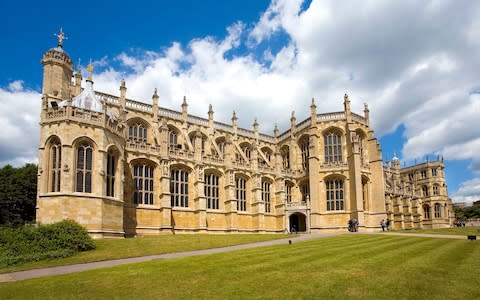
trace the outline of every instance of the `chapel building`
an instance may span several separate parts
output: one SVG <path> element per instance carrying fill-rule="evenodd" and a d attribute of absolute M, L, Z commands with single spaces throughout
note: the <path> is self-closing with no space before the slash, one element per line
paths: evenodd
<path fill-rule="evenodd" d="M 370 125 L 368 105 L 361 115 L 351 111 L 349 97 L 345 95 L 341 112 L 318 113 L 313 99 L 310 106 L 310 117 L 298 123 L 293 112 L 289 129 L 281 133 L 276 126 L 273 135 L 261 133 L 256 119 L 251 129 L 238 127 L 235 112 L 229 125 L 214 120 L 214 110 L 209 106 L 208 118 L 190 115 L 185 97 L 179 111 L 161 108 L 156 89 L 150 104 L 128 99 L 126 83 L 122 80 L 119 86 L 119 97 L 94 90 L 91 64 L 83 89 L 81 69 L 74 72 L 72 60 L 63 48 L 64 35 L 61 31 L 57 47 L 48 50 L 41 61 L 44 67 L 41 108 L 37 210 L 37 221 L 44 224 L 71 218 L 86 227 L 93 237 L 150 235 L 168 233 L 281 233 L 289 231 L 310 232 L 347 230 L 349 220 L 358 219 L 361 232 L 379 230 L 381 219 L 390 219 L 393 229 L 433 228 L 448 227 L 452 221 L 452 210 L 446 187 L 443 160 L 436 160 L 401 169 L 397 157 L 383 165 L 380 146 Z"/>

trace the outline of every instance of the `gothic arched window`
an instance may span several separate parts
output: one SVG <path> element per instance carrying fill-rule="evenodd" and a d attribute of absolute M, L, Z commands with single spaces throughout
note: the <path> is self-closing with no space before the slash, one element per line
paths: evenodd
<path fill-rule="evenodd" d="M 292 201 L 292 191 L 293 185 L 291 183 L 287 182 L 285 182 L 285 194 L 286 202 L 289 203 Z"/>
<path fill-rule="evenodd" d="M 271 198 L 270 191 L 271 185 L 270 183 L 266 181 L 262 181 L 262 200 L 264 203 L 265 207 L 265 211 L 266 213 L 270 213 L 271 211 Z"/>
<path fill-rule="evenodd" d="M 50 174 L 49 178 L 50 182 L 50 192 L 60 192 L 61 174 L 61 161 L 62 151 L 60 142 L 57 138 L 51 143 L 50 152 Z"/>
<path fill-rule="evenodd" d="M 187 171 L 182 169 L 172 169 L 171 172 L 170 184 L 171 202 L 171 207 L 188 207 L 188 175 L 189 175 Z"/>
<path fill-rule="evenodd" d="M 309 184 L 307 181 L 305 184 L 301 185 L 300 190 L 301 190 L 302 198 L 302 202 L 306 202 L 307 200 L 310 196 L 310 191 Z"/>
<path fill-rule="evenodd" d="M 333 179 L 335 180 L 330 180 L 326 181 L 326 190 L 327 196 L 326 194 L 327 202 L 327 211 L 345 210 L 344 209 L 344 181 L 340 179 Z"/>
<path fill-rule="evenodd" d="M 76 156 L 76 192 L 80 192 L 91 193 L 92 189 L 93 152 L 93 148 L 88 142 L 84 142 L 77 147 Z"/>
<path fill-rule="evenodd" d="M 109 150 L 107 154 L 107 160 L 106 181 L 106 196 L 110 197 L 114 197 L 115 195 L 115 176 L 117 164 L 117 159 L 115 154 L 113 150 Z"/>
<path fill-rule="evenodd" d="M 442 217 L 441 210 L 442 209 L 441 204 L 437 203 L 434 206 L 434 214 L 435 218 L 440 218 Z"/>
<path fill-rule="evenodd" d="M 205 174 L 204 177 L 204 192 L 207 202 L 207 209 L 219 209 L 219 177 L 213 174 Z"/>
<path fill-rule="evenodd" d="M 154 168 L 147 164 L 136 164 L 133 166 L 134 174 L 134 203 L 137 204 L 154 205 L 154 195 L 153 197 L 154 189 Z"/>
<path fill-rule="evenodd" d="M 300 145 L 301 149 L 302 160 L 302 164 L 303 170 L 308 170 L 309 156 L 309 139 L 307 138 L 305 138 L 301 141 Z"/>
<path fill-rule="evenodd" d="M 289 148 L 287 147 L 283 148 L 282 148 L 281 152 L 283 168 L 286 169 L 290 169 L 290 159 Z"/>
<path fill-rule="evenodd" d="M 426 204 L 424 206 L 423 204 L 424 215 L 424 219 L 430 219 L 431 217 L 430 210 L 430 206 Z"/>
<path fill-rule="evenodd" d="M 177 132 L 176 132 L 173 130 L 169 130 L 169 149 L 171 150 L 175 150 L 179 148 L 178 145 L 178 139 Z"/>
<path fill-rule="evenodd" d="M 247 201 L 246 194 L 246 180 L 242 177 L 236 176 L 235 179 L 235 192 L 237 203 L 237 211 L 246 211 L 246 205 Z"/>
<path fill-rule="evenodd" d="M 324 135 L 324 147 L 325 163 L 340 162 L 342 161 L 342 142 L 341 135 L 335 132 L 331 132 Z"/>
<path fill-rule="evenodd" d="M 422 187 L 422 196 L 427 197 L 429 196 L 428 189 L 429 188 L 425 185 L 423 186 Z"/>
<path fill-rule="evenodd" d="M 437 196 L 440 195 L 440 188 L 438 184 L 434 184 L 433 187 L 433 194 Z"/>
<path fill-rule="evenodd" d="M 146 143 L 147 141 L 147 128 L 141 123 L 137 123 L 129 126 L 129 139 L 134 141 L 137 142 L 141 142 Z"/>

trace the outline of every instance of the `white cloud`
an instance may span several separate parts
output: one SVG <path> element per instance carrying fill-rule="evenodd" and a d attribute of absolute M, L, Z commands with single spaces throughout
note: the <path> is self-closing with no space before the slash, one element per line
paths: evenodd
<path fill-rule="evenodd" d="M 21 80 L 17 80 L 12 82 L 8 85 L 8 90 L 12 92 L 21 92 L 23 90 L 23 86 L 24 82 Z"/>
<path fill-rule="evenodd" d="M 250 40 L 255 42 L 250 45 L 258 44 L 264 40 L 269 38 L 272 34 L 287 27 L 289 23 L 294 22 L 300 10 L 301 5 L 303 1 L 301 0 L 273 0 L 270 5 L 260 18 L 256 25 L 251 31 L 249 35 Z"/>
<path fill-rule="evenodd" d="M 18 80 L 10 83 L 7 89 L 0 88 L 0 127 L 3 131 L 0 135 L 0 165 L 11 164 L 15 166 L 21 165 L 27 162 L 36 162 L 38 153 L 39 130 L 38 126 L 40 114 L 41 95 L 36 92 L 24 89 L 22 81 Z"/>
<path fill-rule="evenodd" d="M 476 179 L 469 180 L 462 183 L 458 191 L 453 194 L 452 198 L 454 202 L 471 202 L 480 200 L 480 178 L 474 178 Z"/>

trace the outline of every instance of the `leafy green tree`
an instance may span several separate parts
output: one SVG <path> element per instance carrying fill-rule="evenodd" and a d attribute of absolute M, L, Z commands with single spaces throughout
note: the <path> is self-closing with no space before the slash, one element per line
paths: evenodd
<path fill-rule="evenodd" d="M 476 205 L 477 206 L 459 207 L 454 208 L 455 214 L 455 216 L 457 220 L 465 221 L 471 219 L 479 219 L 480 217 L 480 206 Z"/>
<path fill-rule="evenodd" d="M 0 226 L 17 226 L 26 223 L 32 223 L 35 219 L 35 210 L 37 186 L 37 166 L 34 164 L 27 164 L 22 167 L 17 168 L 7 165 L 0 169 Z"/>

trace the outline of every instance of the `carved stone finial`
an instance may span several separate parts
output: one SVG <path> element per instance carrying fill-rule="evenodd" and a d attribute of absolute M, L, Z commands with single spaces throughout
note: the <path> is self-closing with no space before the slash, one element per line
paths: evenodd
<path fill-rule="evenodd" d="M 347 95 L 345 92 L 344 99 L 345 102 L 349 101 L 348 97 L 348 93 Z"/>
<path fill-rule="evenodd" d="M 121 88 L 125 88 L 126 87 L 126 83 L 124 79 L 122 78 L 120 85 Z"/>
<path fill-rule="evenodd" d="M 213 108 L 212 104 L 209 104 L 209 111 L 207 112 L 212 113 L 213 113 Z"/>
<path fill-rule="evenodd" d="M 154 96 L 158 96 L 157 92 L 157 88 L 155 88 L 154 91 Z"/>
<path fill-rule="evenodd" d="M 184 106 L 188 106 L 186 96 L 184 96 L 183 99 L 182 108 Z"/>
<path fill-rule="evenodd" d="M 368 105 L 369 104 L 365 102 L 364 105 L 364 111 L 369 111 Z"/>
<path fill-rule="evenodd" d="M 90 59 L 90 61 L 87 67 L 88 76 L 87 80 L 92 81 L 93 68 L 92 59 Z"/>
<path fill-rule="evenodd" d="M 66 37 L 63 31 L 63 26 L 62 28 L 61 26 L 60 31 L 58 34 L 56 33 L 53 35 L 56 36 L 58 39 L 58 47 L 63 48 L 63 41 L 69 38 L 67 37 Z"/>
<path fill-rule="evenodd" d="M 258 127 L 259 123 L 258 125 L 257 119 L 255 116 L 253 126 L 256 127 Z"/>
<path fill-rule="evenodd" d="M 234 110 L 232 116 L 232 121 L 234 121 L 238 120 L 237 115 L 236 117 L 236 113 Z"/>
<path fill-rule="evenodd" d="M 295 119 L 296 118 L 295 115 L 295 111 L 292 111 L 291 115 L 291 119 Z"/>
<path fill-rule="evenodd" d="M 81 58 L 78 58 L 77 69 L 77 74 L 81 74 Z"/>
<path fill-rule="evenodd" d="M 399 160 L 397 156 L 396 151 L 394 151 L 394 154 L 392 160 L 394 162 L 398 162 Z"/>
<path fill-rule="evenodd" d="M 315 100 L 313 96 L 311 102 L 311 107 L 316 107 Z"/>

